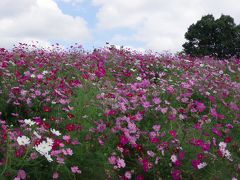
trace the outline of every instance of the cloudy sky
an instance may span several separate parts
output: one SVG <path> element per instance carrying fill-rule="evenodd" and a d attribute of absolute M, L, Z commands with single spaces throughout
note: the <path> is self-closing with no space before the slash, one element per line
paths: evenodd
<path fill-rule="evenodd" d="M 86 49 L 91 49 L 104 46 L 106 41 L 116 45 L 121 45 L 141 50 L 144 49 L 151 49 L 157 51 L 169 51 L 173 52 L 180 51 L 184 42 L 184 34 L 190 25 L 200 19 L 203 15 L 212 14 L 217 18 L 222 14 L 230 15 L 234 18 L 236 23 L 240 24 L 240 17 L 239 0 L 146 0 L 0 0 L 0 47 L 10 48 L 14 43 L 37 41 L 44 45 L 55 43 L 59 43 L 65 46 L 68 46 L 76 42 L 82 44 Z"/>

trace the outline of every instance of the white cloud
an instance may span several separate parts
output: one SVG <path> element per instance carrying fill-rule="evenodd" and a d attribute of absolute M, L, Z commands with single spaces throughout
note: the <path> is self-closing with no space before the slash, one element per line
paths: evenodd
<path fill-rule="evenodd" d="M 69 15 L 64 14 L 59 8 L 57 4 L 52 0 L 23 0 L 19 1 L 5 0 L 1 0 L 0 3 L 0 47 L 7 47 L 12 46 L 13 43 L 21 42 L 25 42 L 31 40 L 37 40 L 41 42 L 46 43 L 53 41 L 65 41 L 69 43 L 78 42 L 82 43 L 84 41 L 88 40 L 91 36 L 90 31 L 87 26 L 87 22 L 83 18 L 79 17 L 73 17 Z"/>
<path fill-rule="evenodd" d="M 69 3 L 75 6 L 76 5 L 78 5 L 82 3 L 83 2 L 85 1 L 83 0 L 59 0 L 57 1 L 61 1 L 65 3 Z"/>
<path fill-rule="evenodd" d="M 169 50 L 176 51 L 182 49 L 181 45 L 184 43 L 184 35 L 190 25 L 200 19 L 203 15 L 212 14 L 217 18 L 222 14 L 230 15 L 234 18 L 236 23 L 240 23 L 240 13 L 238 5 L 239 1 L 237 0 L 211 0 L 213 1 L 205 0 L 167 0 L 125 0 L 92 0 L 93 5 L 100 7 L 97 16 L 98 22 L 97 27 L 102 30 L 107 30 L 117 28 L 128 28 L 134 32 L 134 35 L 128 36 L 122 36 L 121 42 L 124 39 L 133 39 L 137 42 L 145 43 L 145 49 L 164 50 Z M 121 35 L 119 34 L 113 37 L 113 40 L 120 39 Z"/>
<path fill-rule="evenodd" d="M 20 15 L 24 12 L 29 10 L 34 4 L 35 2 L 32 0 L 21 0 L 21 2 L 16 2 L 9 0 L 1 0 L 0 3 L 0 19 L 5 18 L 13 17 L 19 15 Z"/>

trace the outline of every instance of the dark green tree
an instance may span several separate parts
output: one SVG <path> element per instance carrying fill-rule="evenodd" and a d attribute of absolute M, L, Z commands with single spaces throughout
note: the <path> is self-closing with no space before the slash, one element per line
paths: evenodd
<path fill-rule="evenodd" d="M 229 58 L 235 56 L 239 57 L 240 53 L 240 25 L 236 25 L 233 18 L 227 15 L 221 15 L 220 19 L 216 19 L 211 15 L 206 15 L 201 18 L 196 24 L 192 24 L 188 29 L 189 30 L 185 33 L 185 37 L 187 41 L 183 44 L 184 52 L 189 55 L 194 56 L 212 56 L 220 59 L 225 58 Z"/>
<path fill-rule="evenodd" d="M 235 43 L 237 44 L 235 44 L 236 50 L 236 56 L 239 57 L 240 57 L 240 26 L 239 24 L 236 28 L 236 39 Z"/>

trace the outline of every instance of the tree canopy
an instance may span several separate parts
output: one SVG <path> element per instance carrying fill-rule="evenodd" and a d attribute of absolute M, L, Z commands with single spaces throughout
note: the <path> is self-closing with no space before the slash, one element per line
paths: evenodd
<path fill-rule="evenodd" d="M 228 15 L 221 15 L 220 19 L 216 19 L 211 15 L 206 15 L 201 18 L 201 20 L 197 21 L 196 24 L 192 24 L 188 29 L 189 30 L 185 33 L 185 37 L 187 41 L 183 44 L 184 52 L 189 55 L 194 56 L 212 56 L 220 59 L 234 57 L 232 56 L 240 57 L 240 25 L 236 25 L 233 18 Z"/>

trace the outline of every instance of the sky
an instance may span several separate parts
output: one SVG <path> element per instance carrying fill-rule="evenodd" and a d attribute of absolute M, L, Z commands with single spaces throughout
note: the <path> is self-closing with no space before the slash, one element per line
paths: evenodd
<path fill-rule="evenodd" d="M 76 43 L 80 44 L 85 48 L 89 50 L 105 46 L 107 42 L 114 45 L 128 47 L 138 51 L 151 50 L 161 52 L 165 51 L 174 52 L 182 51 L 182 44 L 185 42 L 184 35 L 190 25 L 201 19 L 202 15 L 213 14 L 215 18 L 219 18 L 221 14 L 229 15 L 233 17 L 236 24 L 240 24 L 240 17 L 239 0 L 144 0 L 0 0 L 0 47 L 9 48 L 20 42 L 25 43 L 33 43 L 37 40 L 41 46 L 49 46 L 52 44 L 58 43 L 65 47 L 67 47 Z"/>

